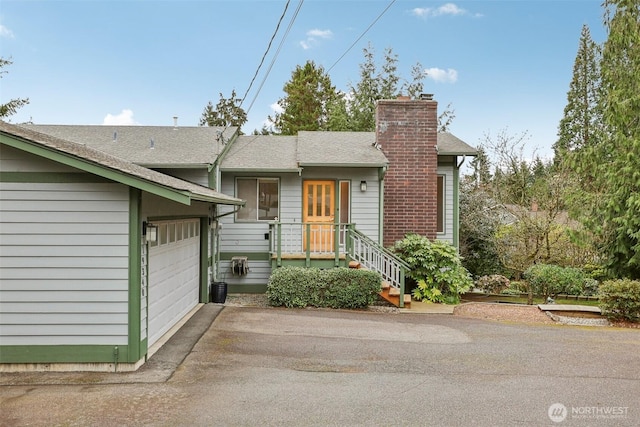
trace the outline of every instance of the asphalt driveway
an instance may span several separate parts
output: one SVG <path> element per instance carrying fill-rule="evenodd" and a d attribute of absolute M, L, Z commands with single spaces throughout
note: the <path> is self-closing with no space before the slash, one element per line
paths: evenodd
<path fill-rule="evenodd" d="M 186 325 L 166 349 L 188 347 L 184 354 L 159 351 L 140 372 L 125 374 L 86 373 L 82 374 L 3 374 L 0 389 L 0 425 L 44 425 L 291 426 L 376 426 L 380 425 L 433 426 L 501 425 L 632 426 L 640 425 L 640 330 L 504 323 L 442 315 L 415 315 L 327 310 L 290 310 L 216 306 L 208 303 L 194 321 Z"/>

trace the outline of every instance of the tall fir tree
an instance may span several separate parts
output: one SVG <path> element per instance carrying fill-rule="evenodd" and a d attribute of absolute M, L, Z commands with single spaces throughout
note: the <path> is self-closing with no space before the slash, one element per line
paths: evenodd
<path fill-rule="evenodd" d="M 602 116 L 599 103 L 600 91 L 600 71 L 601 51 L 599 46 L 592 40 L 588 25 L 583 25 L 581 33 L 578 50 L 574 63 L 572 79 L 567 94 L 567 104 L 564 109 L 564 115 L 560 122 L 558 130 L 558 139 L 554 145 L 555 158 L 556 162 L 562 160 L 566 152 L 573 152 L 592 145 L 596 145 L 601 135 L 601 129 Z"/>
<path fill-rule="evenodd" d="M 604 123 L 607 131 L 607 151 L 597 150 L 592 151 L 592 165 L 605 165 L 599 178 L 602 191 L 603 208 L 601 222 L 595 222 L 595 231 L 599 232 L 604 242 L 603 249 L 608 258 L 609 269 L 617 275 L 638 279 L 640 275 L 640 60 L 640 7 L 637 0 L 605 0 L 605 23 L 609 31 L 608 37 L 604 45 L 601 68 L 602 72 L 602 103 Z"/>
<path fill-rule="evenodd" d="M 311 131 L 326 130 L 329 119 L 328 108 L 334 104 L 338 94 L 328 74 L 322 66 L 318 66 L 312 61 L 307 61 L 304 66 L 297 66 L 292 73 L 291 80 L 285 83 L 283 89 L 286 95 L 277 102 L 282 111 L 269 118 L 270 122 L 274 125 L 276 133 L 284 135 L 295 135 L 301 130 Z"/>

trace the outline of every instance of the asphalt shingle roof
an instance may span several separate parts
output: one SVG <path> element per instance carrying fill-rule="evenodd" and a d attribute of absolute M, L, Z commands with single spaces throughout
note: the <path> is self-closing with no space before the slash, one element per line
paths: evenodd
<path fill-rule="evenodd" d="M 452 134 L 447 132 L 440 132 L 437 137 L 438 155 L 460 155 L 477 156 L 477 150 L 458 138 Z"/>
<path fill-rule="evenodd" d="M 234 142 L 221 164 L 221 170 L 230 171 L 238 170 L 249 171 L 253 170 L 260 171 L 297 171 L 299 167 L 296 157 L 297 136 L 255 135 L 248 135 L 246 136 L 239 136 Z"/>
<path fill-rule="evenodd" d="M 13 125 L 0 121 L 0 133 L 49 149 L 100 167 L 119 172 L 124 175 L 134 177 L 153 184 L 176 191 L 189 193 L 196 200 L 200 200 L 223 204 L 242 205 L 243 201 L 239 199 L 223 194 L 209 188 L 195 184 L 140 166 L 123 159 L 85 145 L 65 140 L 51 135 L 38 132 L 32 128 Z"/>
<path fill-rule="evenodd" d="M 374 146 L 376 140 L 374 132 L 318 132 L 300 131 L 298 135 L 298 160 L 302 166 L 338 166 L 361 167 L 382 167 L 388 164 L 386 156 Z"/>
<path fill-rule="evenodd" d="M 221 151 L 223 146 L 221 135 L 227 142 L 233 135 L 238 128 L 204 127 L 140 126 L 73 125 L 34 125 L 30 124 L 21 126 L 66 140 L 82 144 L 137 164 L 149 167 L 186 167 L 196 165 L 213 164 Z"/>

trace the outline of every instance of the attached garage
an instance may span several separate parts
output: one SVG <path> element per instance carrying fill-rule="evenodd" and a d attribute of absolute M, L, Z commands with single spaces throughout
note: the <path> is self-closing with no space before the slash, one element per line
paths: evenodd
<path fill-rule="evenodd" d="M 149 266 L 148 314 L 149 347 L 155 342 L 199 303 L 200 285 L 200 222 L 198 218 L 174 221 L 157 221 L 153 224 L 158 226 L 158 238 L 156 242 L 151 243 L 149 250 Z"/>
<path fill-rule="evenodd" d="M 83 145 L 36 132 L 0 121 L 0 290 L 0 372 L 27 370 L 71 370 L 116 371 L 135 370 L 149 357 L 151 344 L 161 345 L 159 339 L 200 304 L 208 301 L 208 273 L 211 232 L 207 226 L 218 204 L 243 205 L 242 201 L 211 189 L 140 166 Z M 157 238 L 151 238 L 150 230 L 157 230 Z"/>

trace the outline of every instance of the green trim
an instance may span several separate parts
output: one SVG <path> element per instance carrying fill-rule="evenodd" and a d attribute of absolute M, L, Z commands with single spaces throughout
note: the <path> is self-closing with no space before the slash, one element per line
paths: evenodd
<path fill-rule="evenodd" d="M 200 220 L 200 302 L 204 303 L 208 302 L 209 298 L 208 273 L 208 260 L 209 234 L 208 217 L 201 217 Z"/>
<path fill-rule="evenodd" d="M 96 175 L 82 172 L 0 172 L 0 182 L 31 183 L 109 183 L 113 181 Z"/>
<path fill-rule="evenodd" d="M 228 284 L 227 291 L 229 293 L 265 293 L 267 289 L 267 284 Z"/>
<path fill-rule="evenodd" d="M 127 345 L 16 345 L 12 346 L 0 346 L 0 363 L 117 363 L 138 362 L 140 358 L 136 359 L 131 353 Z"/>
<path fill-rule="evenodd" d="M 248 256 L 249 260 L 260 261 L 271 261 L 271 256 L 269 252 L 220 252 L 220 260 L 230 261 L 232 257 L 237 256 Z"/>
<path fill-rule="evenodd" d="M 150 222 L 157 221 L 171 221 L 186 220 L 203 218 L 207 218 L 208 217 L 203 217 L 201 213 L 199 214 L 185 215 L 163 216 L 150 216 L 146 219 Z"/>
<path fill-rule="evenodd" d="M 344 258 L 342 258 L 338 261 L 338 265 L 336 265 L 336 261 L 332 258 L 324 259 L 313 259 L 305 257 L 297 258 L 298 259 L 283 258 L 279 261 L 277 258 L 273 258 L 271 263 L 272 271 L 279 267 L 284 266 L 311 267 L 316 268 L 327 269 L 341 266 L 346 268 L 347 264 Z"/>
<path fill-rule="evenodd" d="M 453 237 L 453 245 L 459 250 L 459 168 L 454 165 L 453 172 Z"/>
<path fill-rule="evenodd" d="M 142 299 L 141 294 L 142 278 L 141 271 L 142 265 L 141 261 L 142 251 L 142 223 L 140 215 L 142 199 L 142 193 L 139 189 L 130 188 L 129 219 L 129 268 L 128 339 L 128 344 L 130 351 L 128 357 L 127 362 L 134 362 L 140 359 L 143 355 L 147 353 L 147 347 L 140 347 L 141 337 L 141 309 Z M 126 361 L 121 358 L 120 361 Z"/>

